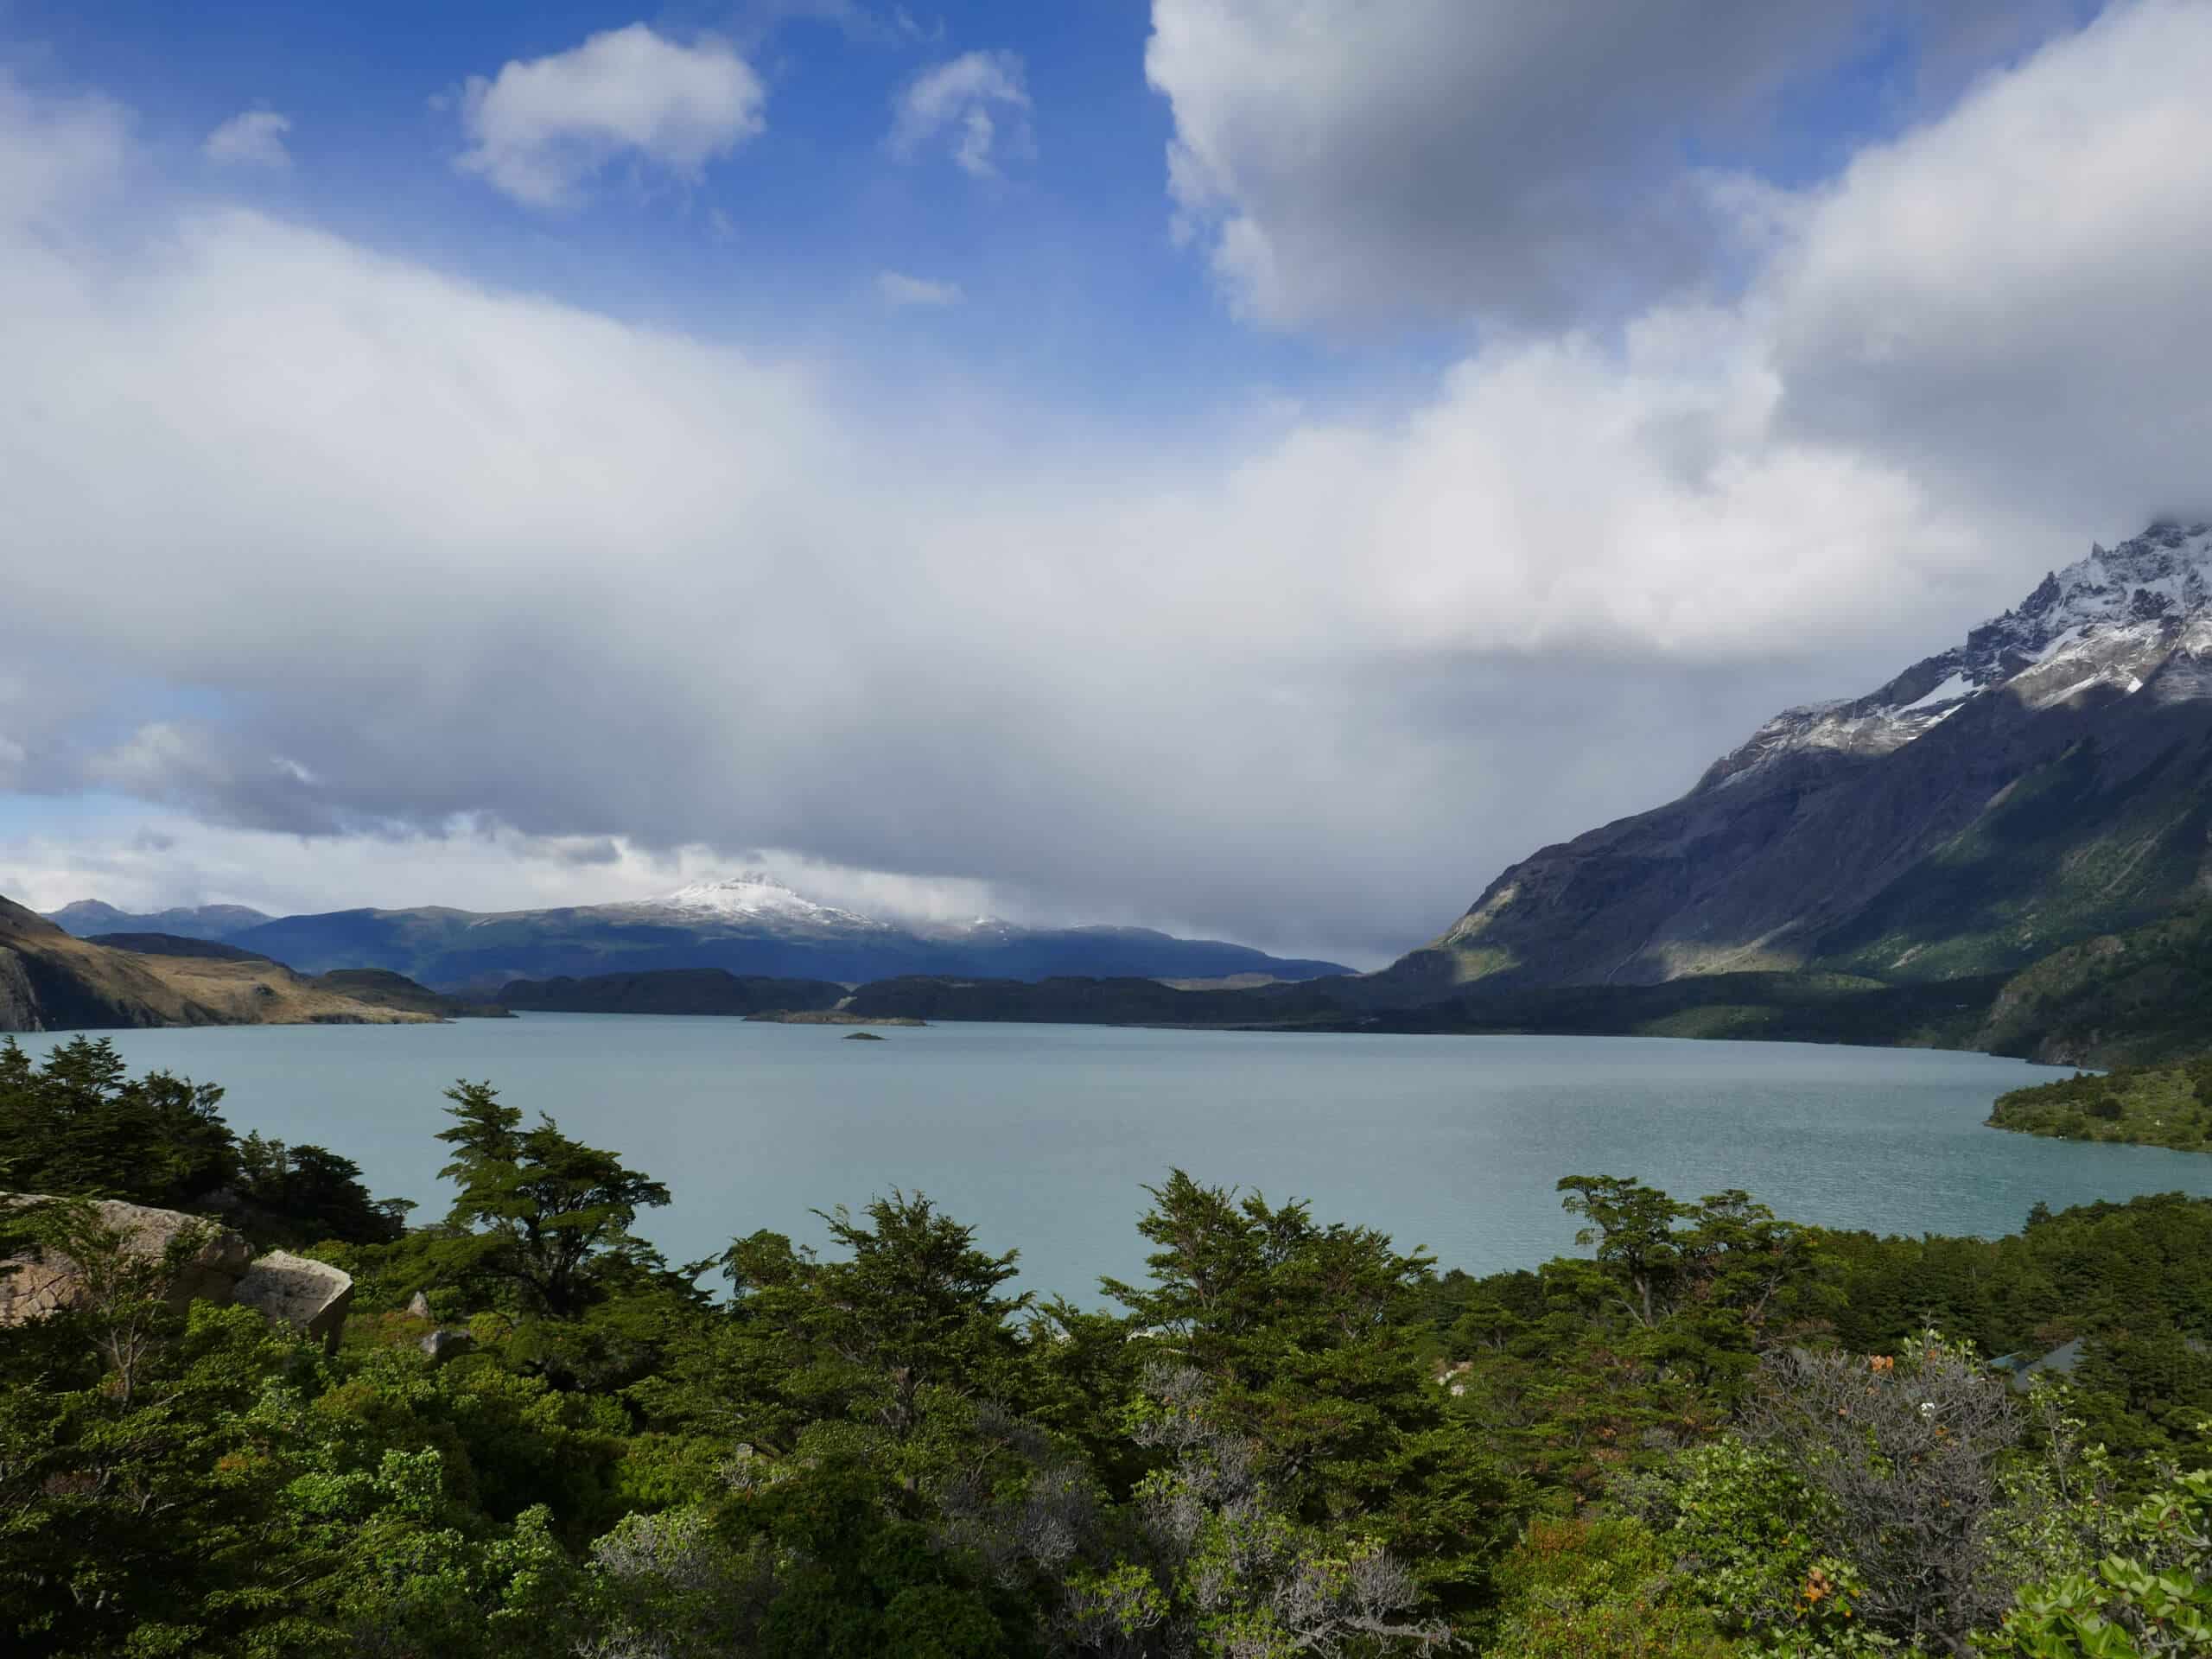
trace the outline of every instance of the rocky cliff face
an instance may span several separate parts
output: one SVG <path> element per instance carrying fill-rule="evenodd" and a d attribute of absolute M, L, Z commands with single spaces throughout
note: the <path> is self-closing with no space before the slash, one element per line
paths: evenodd
<path fill-rule="evenodd" d="M 2102 683 L 2136 692 L 2177 652 L 2194 663 L 2212 651 L 2212 525 L 2161 524 L 2109 551 L 2101 547 L 2063 571 L 2050 573 L 2021 604 L 1972 632 L 1964 644 L 1919 661 L 1866 697 L 1791 708 L 1762 726 L 1744 745 L 1715 762 L 1696 786 L 1700 791 L 1736 785 L 1788 756 L 1817 750 L 1875 758 L 1901 748 L 1951 717 L 1977 696 L 2001 689 L 2025 708 L 2044 708 Z"/>
<path fill-rule="evenodd" d="M 1688 974 L 1749 969 L 1839 968 L 1885 978 L 1938 978 L 2014 967 L 2081 938 L 2154 919 L 2206 892 L 2206 836 L 2212 819 L 2212 526 L 2164 524 L 2048 576 L 2021 604 L 1861 698 L 1785 710 L 1713 765 L 1685 798 L 1543 850 L 1499 875 L 1444 936 L 1378 977 L 1377 994 L 1419 998 L 1479 982 L 1510 986 L 1655 982 Z"/>

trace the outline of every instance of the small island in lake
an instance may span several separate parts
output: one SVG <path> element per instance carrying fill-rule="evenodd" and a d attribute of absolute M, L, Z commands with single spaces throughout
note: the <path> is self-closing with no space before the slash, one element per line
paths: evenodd
<path fill-rule="evenodd" d="M 854 1031 L 847 1033 L 842 1040 L 859 1041 L 880 1042 L 887 1039 L 874 1033 L 868 1031 Z"/>

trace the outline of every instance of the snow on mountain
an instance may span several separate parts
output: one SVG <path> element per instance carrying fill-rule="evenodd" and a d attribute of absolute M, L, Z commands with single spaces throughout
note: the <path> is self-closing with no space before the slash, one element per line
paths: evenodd
<path fill-rule="evenodd" d="M 2133 696 L 2160 678 L 2168 695 L 2201 696 L 2212 690 L 2212 525 L 2160 523 L 2112 550 L 2094 545 L 2088 556 L 2046 577 L 2020 605 L 1971 632 L 1964 644 L 1917 663 L 1871 695 L 1785 709 L 1707 771 L 1694 792 L 1732 785 L 1792 754 L 1815 750 L 1872 757 L 1898 749 L 1957 712 L 1970 700 L 2004 692 L 2033 709 L 2050 706 L 2104 683 Z M 2159 676 L 2171 660 L 2182 671 Z"/>
<path fill-rule="evenodd" d="M 891 931 L 887 924 L 855 912 L 817 903 L 763 872 L 749 872 L 732 877 L 695 881 L 664 895 L 620 907 L 633 912 L 663 912 L 689 921 L 721 922 L 777 929 Z"/>

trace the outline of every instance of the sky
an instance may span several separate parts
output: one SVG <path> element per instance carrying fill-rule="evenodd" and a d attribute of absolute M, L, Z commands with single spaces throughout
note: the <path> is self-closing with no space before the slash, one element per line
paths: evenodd
<path fill-rule="evenodd" d="M 1503 866 L 1541 846 L 1669 798 L 1781 706 L 1866 691 L 2024 596 L 2044 571 L 2212 498 L 2212 1 L 1613 0 L 1013 0 L 942 6 L 811 0 L 672 6 L 0 3 L 0 893 L 32 905 L 243 903 L 276 912 L 438 903 L 485 910 L 641 897 L 709 873 L 768 867 L 817 897 L 894 914 L 1148 925 L 1374 966 L 1440 932 Z"/>

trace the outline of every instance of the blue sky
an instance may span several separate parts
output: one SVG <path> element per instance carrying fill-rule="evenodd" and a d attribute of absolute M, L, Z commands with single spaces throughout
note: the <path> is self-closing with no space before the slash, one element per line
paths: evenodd
<path fill-rule="evenodd" d="M 772 861 L 823 893 L 1039 918 L 1161 924 L 1372 962 L 1435 931 L 1510 857 L 1671 794 L 1781 702 L 1863 690 L 2020 595 L 2045 569 L 2206 490 L 2201 273 L 2212 234 L 2200 91 L 2212 54 L 2202 0 L 1493 4 L 1471 0 L 1166 0 L 897 8 L 796 1 L 746 7 L 79 5 L 0 0 L 0 350 L 19 373 L 0 418 L 11 594 L 29 644 L 0 671 L 0 890 L 36 901 L 509 904 L 630 896 L 720 867 Z"/>
<path fill-rule="evenodd" d="M 98 88 L 126 102 L 181 188 L 207 184 L 199 140 L 241 110 L 286 113 L 293 167 L 279 176 L 226 182 L 275 209 L 481 279 L 537 290 L 630 318 L 761 341 L 785 334 L 865 358 L 886 372 L 945 364 L 1024 390 L 1046 383 L 1077 394 L 1056 411 L 1069 420 L 1176 424 L 1255 397 L 1386 395 L 1462 350 L 1478 327 L 1469 316 L 1378 314 L 1316 333 L 1236 325 L 1202 260 L 1171 238 L 1164 158 L 1175 128 L 1168 100 L 1145 79 L 1149 11 L 1126 0 L 907 8 L 804 3 L 671 7 L 644 14 L 594 4 L 303 6 L 209 0 L 181 28 L 174 7 L 16 1 L 0 26 L 33 83 Z M 671 41 L 730 40 L 766 82 L 766 130 L 688 179 L 619 156 L 575 207 L 550 214 L 508 200 L 451 166 L 464 143 L 451 102 L 468 77 L 569 50 L 596 33 L 639 22 Z M 1748 169 L 1783 188 L 1829 177 L 1868 139 L 1891 134 L 1982 59 L 1925 56 L 1925 20 L 1902 8 L 1872 11 L 1834 51 L 1790 67 L 1771 96 L 1654 124 L 1643 142 L 1695 165 Z M 884 147 L 895 99 L 928 67 L 976 51 L 1014 54 L 1034 108 L 1035 154 L 979 182 L 936 155 L 902 165 Z M 927 320 L 885 316 L 874 282 L 886 268 L 960 286 L 969 302 Z M 1345 52 L 1357 52 L 1358 7 L 1345 7 Z"/>
<path fill-rule="evenodd" d="M 1225 327 L 1201 264 L 1172 245 L 1162 188 L 1170 113 L 1142 74 L 1148 20 L 1142 8 L 1095 0 L 928 10 L 912 34 L 885 16 L 805 8 L 673 7 L 642 19 L 674 41 L 717 34 L 741 45 L 767 84 L 766 130 L 691 180 L 613 162 L 601 188 L 575 208 L 550 215 L 508 200 L 450 165 L 463 143 L 454 113 L 431 103 L 511 60 L 556 54 L 639 14 L 592 5 L 299 7 L 216 1 L 179 29 L 173 7 L 16 5 L 0 22 L 47 82 L 100 87 L 130 103 L 184 186 L 207 182 L 194 154 L 204 134 L 239 111 L 264 106 L 292 116 L 289 172 L 253 182 L 253 195 L 281 211 L 495 282 L 546 291 L 626 317 L 758 340 L 791 334 L 880 361 L 956 363 L 964 372 L 1033 386 L 1041 372 L 1084 390 L 1077 418 L 1181 421 L 1200 403 L 1372 374 L 1367 358 L 1291 336 Z M 927 67 L 976 49 L 1016 54 L 1037 111 L 1037 154 L 980 185 L 939 156 L 903 165 L 885 153 L 894 98 Z M 884 268 L 959 284 L 969 302 L 928 320 L 885 317 L 874 283 Z M 1383 341 L 1383 364 L 1395 368 L 1406 342 Z"/>

